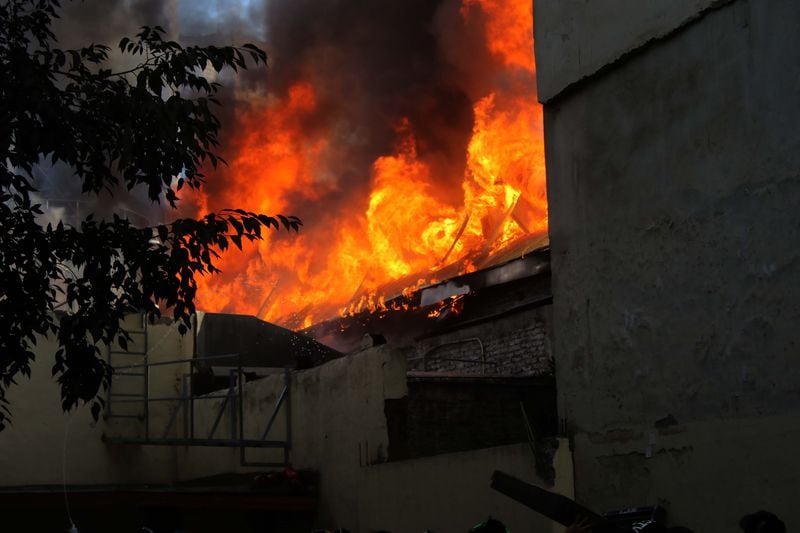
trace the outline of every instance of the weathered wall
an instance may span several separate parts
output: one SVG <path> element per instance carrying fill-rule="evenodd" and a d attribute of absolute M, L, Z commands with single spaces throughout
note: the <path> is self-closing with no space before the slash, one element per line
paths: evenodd
<path fill-rule="evenodd" d="M 527 442 L 526 416 L 535 436 L 550 440 L 558 431 L 555 384 L 552 377 L 524 378 L 450 378 L 433 374 L 408 376 L 408 396 L 394 400 L 387 400 L 385 410 L 389 434 L 388 460 L 392 461 L 517 443 Z"/>
<path fill-rule="evenodd" d="M 535 14 L 535 39 L 538 97 L 541 102 L 546 102 L 574 83 L 593 74 L 649 41 L 663 37 L 682 25 L 694 19 L 706 10 L 725 4 L 731 0 L 672 0 L 666 1 L 646 0 L 536 0 L 534 4 Z"/>
<path fill-rule="evenodd" d="M 37 343 L 37 357 L 32 366 L 32 376 L 30 380 L 23 379 L 7 392 L 13 416 L 12 424 L 0 434 L 0 483 L 3 487 L 41 485 L 165 483 L 176 476 L 174 450 L 154 447 L 145 448 L 108 446 L 102 440 L 102 435 L 110 429 L 102 417 L 96 424 L 92 420 L 88 407 L 82 407 L 65 414 L 61 409 L 59 387 L 51 373 L 56 344 L 53 339 L 40 339 Z M 151 360 L 179 358 L 191 355 L 191 337 L 181 337 L 174 326 L 165 324 L 150 326 Z M 153 387 L 162 390 L 174 387 L 174 375 L 165 376 L 152 382 Z M 130 317 L 128 327 L 133 330 L 139 329 L 136 323 L 138 317 Z M 134 363 L 135 356 L 123 356 L 129 365 Z M 131 411 L 141 408 L 132 406 Z"/>
<path fill-rule="evenodd" d="M 384 345 L 291 375 L 292 464 L 297 468 L 311 468 L 321 472 L 319 522 L 323 526 L 344 526 L 355 532 L 386 526 L 395 531 L 418 530 L 433 526 L 438 532 L 461 531 L 492 513 L 514 526 L 530 520 L 549 531 L 550 523 L 488 489 L 489 477 L 494 469 L 502 469 L 538 484 L 532 451 L 524 444 L 398 462 L 385 469 L 389 445 L 385 403 L 408 396 L 406 356 Z M 103 436 L 143 437 L 142 423 L 128 418 L 91 424 L 86 408 L 66 417 L 59 409 L 57 386 L 50 377 L 48 353 L 55 348 L 51 343 L 41 342 L 33 380 L 9 391 L 15 416 L 14 425 L 0 435 L 0 468 L 2 487 L 62 485 L 62 447 L 66 439 L 66 481 L 67 485 L 170 483 L 224 473 L 269 469 L 261 466 L 241 467 L 239 448 L 214 448 L 119 445 L 103 443 Z M 284 384 L 284 375 L 274 375 L 246 384 L 244 399 L 246 438 L 260 438 Z M 154 362 L 190 357 L 194 349 L 191 336 L 180 337 L 174 326 L 164 323 L 149 328 L 150 361 Z M 151 368 L 151 394 L 159 396 L 179 394 L 181 377 L 188 368 L 187 364 Z M 206 437 L 212 426 L 222 399 L 195 400 L 195 436 Z M 555 489 L 571 496 L 571 460 L 566 442 L 556 452 Z M 173 406 L 168 401 L 153 405 L 151 435 L 160 436 Z M 248 449 L 246 459 L 251 462 L 283 461 L 282 450 Z M 268 438 L 276 441 L 286 437 L 285 410 L 280 413 Z M 215 436 L 221 438 L 230 435 L 231 419 L 227 409 Z M 183 417 L 177 417 L 175 436 L 181 436 Z M 137 383 L 130 382 L 122 390 L 136 391 Z M 131 404 L 129 412 L 141 411 L 139 404 Z M 138 356 L 119 356 L 132 363 Z M 133 316 L 129 328 L 137 329 Z M 407 513 L 410 507 L 420 512 Z"/>
<path fill-rule="evenodd" d="M 502 521 L 513 532 L 561 532 L 565 528 L 489 488 L 489 480 L 493 470 L 501 470 L 533 484 L 542 484 L 534 473 L 534 462 L 527 444 L 513 445 L 438 456 L 397 463 L 388 463 L 369 467 L 363 470 L 362 503 L 359 509 L 360 532 L 385 530 L 396 532 L 417 532 L 429 529 L 438 533 L 463 533 L 490 515 Z M 572 470 L 568 447 L 565 440 L 559 448 L 555 460 L 557 475 L 555 487 L 549 489 L 572 497 Z"/>
<path fill-rule="evenodd" d="M 321 471 L 320 488 L 321 497 L 320 520 L 332 520 L 351 529 L 357 528 L 361 466 L 386 460 L 388 446 L 384 401 L 388 398 L 399 398 L 407 394 L 405 357 L 384 345 L 352 356 L 332 361 L 322 366 L 291 374 L 292 430 L 291 462 L 295 468 L 311 468 Z M 283 386 L 283 376 L 275 375 L 250 383 L 245 388 L 245 425 L 247 438 L 260 438 Z M 190 479 L 223 472 L 242 470 L 239 463 L 239 450 L 189 448 L 184 450 L 178 459 L 181 479 Z M 217 408 L 223 400 L 210 400 L 204 403 L 196 402 L 195 425 L 197 434 L 202 435 L 212 427 Z M 283 461 L 282 451 L 251 449 L 247 453 L 247 461 Z M 268 438 L 278 440 L 285 438 L 285 411 L 281 411 Z M 230 427 L 227 413 L 221 423 L 220 428 Z"/>
<path fill-rule="evenodd" d="M 506 315 L 421 340 L 416 345 L 409 367 L 416 370 L 441 371 L 452 371 L 509 375 L 543 375 L 552 373 L 552 359 L 547 325 L 550 319 L 550 305 L 521 311 L 511 315 Z M 486 363 L 485 372 L 483 365 L 484 359 Z"/>
<path fill-rule="evenodd" d="M 356 532 L 367 532 L 382 527 L 395 531 L 413 531 L 433 527 L 437 532 L 464 531 L 464 524 L 473 525 L 491 513 L 517 525 L 531 518 L 531 513 L 501 497 L 489 495 L 489 479 L 494 468 L 505 469 L 533 482 L 544 483 L 534 475 L 534 459 L 527 445 L 483 449 L 459 454 L 449 454 L 413 461 L 401 461 L 388 466 L 389 434 L 385 409 L 386 401 L 399 400 L 408 394 L 405 355 L 385 345 L 329 362 L 322 366 L 291 374 L 292 422 L 291 462 L 294 467 L 320 470 L 320 505 L 318 523 L 321 527 L 344 527 Z M 271 376 L 245 385 L 246 437 L 255 438 L 261 435 L 283 386 L 283 376 Z M 192 479 L 217 473 L 243 470 L 239 463 L 239 450 L 183 448 L 178 456 L 179 474 L 182 479 Z M 562 443 L 556 457 L 556 490 L 571 494 L 571 469 L 567 443 Z M 221 400 L 210 400 L 205 403 L 196 402 L 195 427 L 200 435 L 210 428 Z M 282 451 L 250 449 L 247 453 L 247 461 L 281 461 Z M 285 438 L 285 410 L 278 417 L 269 439 Z M 549 522 L 539 517 L 534 523 L 549 531 Z M 219 427 L 226 428 L 231 424 L 226 413 Z"/>
<path fill-rule="evenodd" d="M 797 247 L 800 229 L 800 33 L 796 32 L 800 4 L 790 0 L 758 1 L 738 0 L 713 11 L 660 41 L 648 45 L 545 105 L 545 127 L 554 299 L 554 351 L 561 413 L 576 436 L 575 455 L 578 498 L 599 509 L 665 500 L 672 513 L 700 531 L 733 530 L 740 515 L 764 506 L 785 517 L 790 530 L 800 528 L 800 511 L 785 498 L 796 491 L 800 459 L 796 453 L 800 373 L 797 356 L 800 339 L 800 252 Z M 536 57 L 539 64 L 558 61 L 540 46 Z M 636 25 L 636 9 L 620 22 Z M 663 445 L 659 430 L 673 433 Z M 536 20 L 539 39 L 546 20 Z M 538 71 L 542 83 L 548 71 Z"/>

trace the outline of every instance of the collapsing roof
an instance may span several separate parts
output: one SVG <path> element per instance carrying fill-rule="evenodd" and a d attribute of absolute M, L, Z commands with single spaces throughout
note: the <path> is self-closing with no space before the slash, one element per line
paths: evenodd
<path fill-rule="evenodd" d="M 550 248 L 545 246 L 502 263 L 481 270 L 450 278 L 438 283 L 424 287 L 408 295 L 401 295 L 385 303 L 385 307 L 374 311 L 367 311 L 326 321 L 307 328 L 301 332 L 334 349 L 345 353 L 361 348 L 366 334 L 381 342 L 388 342 L 399 345 L 411 344 L 415 340 L 490 319 L 523 308 L 545 305 L 551 302 L 550 283 Z M 517 296 L 512 299 L 505 297 L 511 292 Z"/>

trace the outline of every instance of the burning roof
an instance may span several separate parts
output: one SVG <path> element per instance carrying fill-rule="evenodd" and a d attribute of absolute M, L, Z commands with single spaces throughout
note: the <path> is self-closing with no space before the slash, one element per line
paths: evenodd
<path fill-rule="evenodd" d="M 193 201 L 196 214 L 233 206 L 261 212 L 299 215 L 306 225 L 299 236 L 274 235 L 240 254 L 230 253 L 221 261 L 222 276 L 201 280 L 199 306 L 208 310 L 250 314 L 297 330 L 337 316 L 384 308 L 399 295 L 424 294 L 414 290 L 513 259 L 546 243 L 547 222 L 541 108 L 536 102 L 531 0 L 406 0 L 381 3 L 378 9 L 356 1 L 282 0 L 268 3 L 266 46 L 273 60 L 265 85 L 240 86 L 235 113 L 227 122 L 230 169 Z"/>
<path fill-rule="evenodd" d="M 378 309 L 364 311 L 323 321 L 300 332 L 342 353 L 347 353 L 363 348 L 362 341 L 366 334 L 397 346 L 410 346 L 421 339 L 439 335 L 449 331 L 463 328 L 531 308 L 550 304 L 552 300 L 550 285 L 550 248 L 545 246 L 531 251 L 520 257 L 473 272 L 454 277 L 395 297 Z"/>

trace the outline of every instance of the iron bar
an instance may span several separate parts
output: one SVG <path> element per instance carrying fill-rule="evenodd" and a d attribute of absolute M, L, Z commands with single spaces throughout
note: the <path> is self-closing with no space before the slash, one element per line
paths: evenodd
<path fill-rule="evenodd" d="M 144 353 L 143 357 L 145 366 L 144 369 L 143 383 L 144 393 L 143 403 L 144 427 L 145 438 L 149 438 L 149 433 L 150 429 L 149 424 L 149 371 L 150 367 L 148 365 L 148 334 L 146 318 L 144 312 L 141 316 L 143 326 L 144 338 Z"/>
<path fill-rule="evenodd" d="M 193 398 L 187 395 L 186 397 L 182 396 L 158 397 L 149 398 L 149 402 L 163 401 L 167 401 L 186 400 L 191 401 Z M 222 399 L 228 397 L 225 395 L 205 395 L 194 398 L 199 400 Z M 142 400 L 126 400 L 117 400 L 118 403 L 128 403 L 139 402 Z M 134 395 L 140 398 L 141 398 L 141 395 Z"/>
<path fill-rule="evenodd" d="M 209 439 L 212 439 L 221 419 L 224 414 L 225 409 L 227 406 L 229 396 L 226 396 L 221 405 L 211 429 L 208 436 Z"/>
<path fill-rule="evenodd" d="M 162 438 L 167 438 L 170 430 L 176 419 L 178 414 L 182 407 L 183 403 L 178 403 L 173 409 L 169 419 L 166 425 L 162 434 Z"/>
<path fill-rule="evenodd" d="M 237 400 L 234 389 L 237 377 L 236 376 L 236 370 L 231 368 L 229 375 L 229 380 L 230 388 L 233 392 L 230 408 L 231 426 L 231 439 L 236 439 L 237 417 Z"/>
<path fill-rule="evenodd" d="M 220 407 L 215 420 L 209 434 L 208 438 L 212 439 L 215 432 L 223 416 L 229 400 L 233 391 L 233 382 L 229 380 L 229 388 L 227 393 Z"/>
<path fill-rule="evenodd" d="M 240 443 L 244 443 L 244 414 L 243 410 L 244 396 L 243 397 L 244 392 L 243 387 L 244 383 L 242 368 L 242 361 L 240 353 L 238 363 L 238 400 L 238 411 L 239 433 L 239 439 Z M 245 444 L 240 444 L 240 463 L 242 464 L 246 463 L 245 454 Z"/>
<path fill-rule="evenodd" d="M 182 392 L 183 394 L 181 403 L 183 411 L 183 430 L 184 438 L 188 440 L 189 431 L 188 414 L 187 410 L 188 400 L 188 393 L 189 389 L 188 384 L 188 375 L 183 373 L 182 378 Z"/>
<path fill-rule="evenodd" d="M 189 380 L 188 378 L 189 386 L 188 403 L 189 413 L 189 437 L 194 439 L 194 395 L 193 390 L 194 376 L 193 372 L 194 370 L 194 365 L 189 365 Z"/>
<path fill-rule="evenodd" d="M 284 447 L 284 464 L 288 466 L 290 463 L 290 453 L 292 429 L 291 418 L 292 414 L 291 407 L 291 370 L 287 367 L 285 371 L 285 382 L 286 402 L 285 414 L 286 416 L 286 431 Z"/>
<path fill-rule="evenodd" d="M 178 438 L 156 438 L 146 439 L 106 437 L 107 442 L 118 444 L 153 445 L 175 445 L 194 446 L 217 447 L 265 448 L 283 448 L 285 445 L 285 441 L 264 441 L 256 439 L 247 440 L 227 439 L 200 439 Z"/>
<path fill-rule="evenodd" d="M 285 385 L 279 396 L 273 409 L 273 411 L 268 421 L 265 429 L 262 435 L 262 440 L 266 438 L 274 422 L 277 417 L 280 407 L 282 404 L 287 393 L 287 388 Z"/>
<path fill-rule="evenodd" d="M 226 354 L 215 356 L 208 356 L 185 359 L 179 359 L 142 364 L 127 365 L 115 367 L 115 370 L 120 369 L 140 368 L 185 363 L 194 364 L 205 361 L 223 359 L 228 359 L 239 356 L 239 354 L 233 353 L 231 354 Z"/>

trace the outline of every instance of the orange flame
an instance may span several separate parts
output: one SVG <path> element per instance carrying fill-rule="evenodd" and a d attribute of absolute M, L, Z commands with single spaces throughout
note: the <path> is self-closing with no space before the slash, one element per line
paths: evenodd
<path fill-rule="evenodd" d="M 530 0 L 462 0 L 461 17 L 471 17 L 477 9 L 483 14 L 487 48 L 509 75 L 494 90 L 475 101 L 472 136 L 464 156 L 466 163 L 462 184 L 463 200 L 459 206 L 447 202 L 437 187 L 437 178 L 429 163 L 419 157 L 413 124 L 407 119 L 399 120 L 395 152 L 378 158 L 372 163 L 371 188 L 366 197 L 353 196 L 352 212 L 328 218 L 325 227 L 305 227 L 296 237 L 272 233 L 240 254 L 232 250 L 220 260 L 221 275 L 199 280 L 198 307 L 208 310 L 245 313 L 298 329 L 339 314 L 408 304 L 386 301 L 432 282 L 441 268 L 452 264 L 449 275 L 471 271 L 483 265 L 512 242 L 547 233 L 547 213 L 541 107 L 536 103 L 533 55 L 532 8 Z M 329 167 L 336 149 L 325 132 L 306 126 L 317 105 L 314 85 L 298 80 L 283 99 L 272 97 L 262 108 L 240 119 L 241 129 L 227 177 L 230 185 L 212 197 L 205 193 L 196 201 L 200 212 L 231 206 L 260 212 L 305 215 L 292 207 L 299 197 L 305 206 L 338 187 Z"/>
<path fill-rule="evenodd" d="M 474 6 L 478 6 L 487 16 L 486 32 L 487 46 L 492 53 L 500 56 L 506 65 L 512 67 L 519 67 L 534 73 L 535 69 L 533 50 L 533 5 L 532 1 L 512 0 L 463 0 L 461 11 L 462 16 L 468 17 Z"/>

